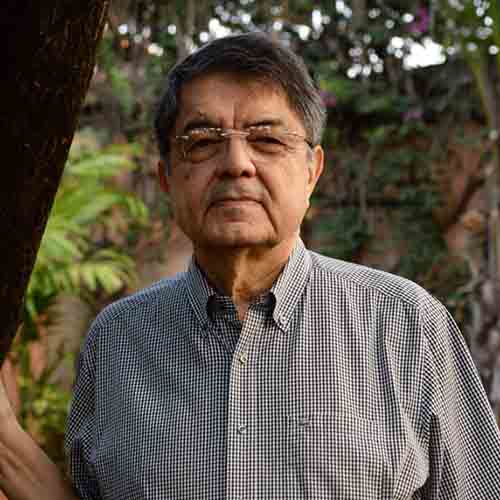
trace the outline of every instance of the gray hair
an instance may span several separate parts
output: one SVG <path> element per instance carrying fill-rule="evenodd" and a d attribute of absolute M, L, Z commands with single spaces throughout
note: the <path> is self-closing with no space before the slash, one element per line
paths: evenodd
<path fill-rule="evenodd" d="M 211 73 L 223 72 L 249 76 L 278 84 L 284 91 L 291 107 L 303 123 L 308 141 L 315 145 L 320 143 L 326 120 L 326 113 L 323 101 L 302 59 L 279 43 L 262 33 L 255 32 L 227 37 L 214 40 L 190 55 L 173 67 L 166 79 L 164 90 L 157 109 L 154 123 L 155 131 L 161 158 L 168 164 L 170 145 L 169 138 L 179 111 L 179 102 L 181 90 L 184 85 L 198 77 Z"/>

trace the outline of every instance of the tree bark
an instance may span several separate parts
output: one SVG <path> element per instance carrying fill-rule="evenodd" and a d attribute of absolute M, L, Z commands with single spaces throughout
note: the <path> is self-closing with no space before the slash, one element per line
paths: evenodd
<path fill-rule="evenodd" d="M 92 77 L 97 46 L 104 28 L 109 0 L 2 0 L 0 7 L 0 36 L 4 37 L 2 48 L 6 54 L 1 89 L 0 141 L 4 167 L 1 174 L 0 191 L 1 199 L 0 220 L 0 364 L 5 357 L 20 321 L 24 295 L 49 213 L 60 179 L 77 123 L 77 116 Z"/>
<path fill-rule="evenodd" d="M 354 32 L 358 31 L 361 28 L 366 25 L 366 17 L 367 9 L 366 0 L 352 0 L 352 28 Z"/>

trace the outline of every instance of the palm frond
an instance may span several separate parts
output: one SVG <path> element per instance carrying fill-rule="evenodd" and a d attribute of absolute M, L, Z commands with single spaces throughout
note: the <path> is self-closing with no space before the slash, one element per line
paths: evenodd
<path fill-rule="evenodd" d="M 126 230 L 131 223 L 143 225 L 147 222 L 148 212 L 144 203 L 135 196 L 113 183 L 115 177 L 136 167 L 132 157 L 140 152 L 137 145 L 114 146 L 105 150 L 95 150 L 95 143 L 88 138 L 82 142 L 75 142 L 80 147 L 79 154 L 71 153 L 70 157 L 46 227 L 27 292 L 25 314 L 33 319 L 45 308 L 52 298 L 63 292 L 80 295 L 101 290 L 108 294 L 114 294 L 132 284 L 136 278 L 134 262 L 122 248 L 113 248 L 109 241 L 104 248 L 97 247 L 91 236 L 97 226 L 116 230 L 116 209 L 126 222 L 121 229 Z"/>

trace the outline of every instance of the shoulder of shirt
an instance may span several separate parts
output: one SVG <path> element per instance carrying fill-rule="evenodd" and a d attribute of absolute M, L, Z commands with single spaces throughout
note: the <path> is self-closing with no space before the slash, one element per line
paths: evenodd
<path fill-rule="evenodd" d="M 116 301 L 106 306 L 98 315 L 94 323 L 95 326 L 119 318 L 127 319 L 145 309 L 166 308 L 170 305 L 171 301 L 179 300 L 182 294 L 183 284 L 185 273 L 179 273 L 171 277 L 162 279 L 130 295 Z"/>
<path fill-rule="evenodd" d="M 443 307 L 439 301 L 418 284 L 410 280 L 391 273 L 362 265 L 340 260 L 322 255 L 312 251 L 308 251 L 311 257 L 313 272 L 329 274 L 345 286 L 354 287 L 359 290 L 371 291 L 395 300 L 404 302 L 413 307 L 420 309 L 424 308 L 439 309 Z"/>

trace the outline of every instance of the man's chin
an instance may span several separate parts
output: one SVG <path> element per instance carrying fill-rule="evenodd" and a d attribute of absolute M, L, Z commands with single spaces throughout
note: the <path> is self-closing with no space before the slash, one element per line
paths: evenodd
<path fill-rule="evenodd" d="M 240 249 L 260 247 L 274 247 L 278 242 L 273 238 L 268 235 L 248 234 L 236 231 L 225 231 L 211 235 L 207 235 L 204 242 L 205 246 L 223 249 Z"/>

